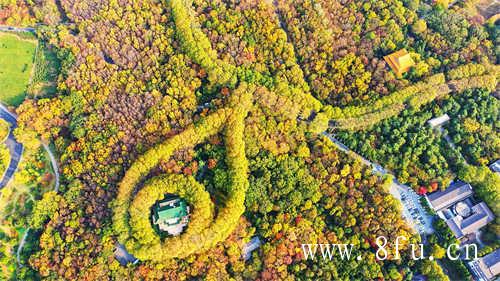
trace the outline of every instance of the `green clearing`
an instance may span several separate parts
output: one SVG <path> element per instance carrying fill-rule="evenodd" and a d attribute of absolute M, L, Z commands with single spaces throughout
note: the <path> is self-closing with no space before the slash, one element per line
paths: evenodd
<path fill-rule="evenodd" d="M 34 68 L 33 73 L 31 77 L 31 82 L 29 86 L 27 91 L 30 96 L 35 97 L 46 97 L 55 94 L 57 87 L 57 83 L 56 83 L 59 72 L 60 66 L 60 62 L 55 52 L 44 41 L 40 41 L 35 55 L 34 64 Z"/>
<path fill-rule="evenodd" d="M 14 34 L 4 33 L 0 33 L 0 100 L 9 105 L 17 106 L 23 101 L 26 94 L 26 90 L 29 83 L 33 62 L 35 52 L 37 44 L 35 40 L 24 39 Z"/>

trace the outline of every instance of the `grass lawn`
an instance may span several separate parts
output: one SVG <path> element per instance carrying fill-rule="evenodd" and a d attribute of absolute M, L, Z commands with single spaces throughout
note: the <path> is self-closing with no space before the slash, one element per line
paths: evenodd
<path fill-rule="evenodd" d="M 9 105 L 17 106 L 23 101 L 26 94 L 26 90 L 30 79 L 34 56 L 37 43 L 35 40 L 23 39 L 14 34 L 4 33 L 0 32 L 0 100 Z"/>

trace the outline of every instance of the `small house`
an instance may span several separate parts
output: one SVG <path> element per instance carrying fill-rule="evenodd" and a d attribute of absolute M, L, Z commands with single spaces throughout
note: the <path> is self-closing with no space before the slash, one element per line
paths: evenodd
<path fill-rule="evenodd" d="M 500 159 L 497 159 L 496 161 L 489 166 L 491 170 L 492 171 L 498 174 L 500 174 Z"/>
<path fill-rule="evenodd" d="M 442 125 L 450 120 L 450 117 L 447 115 L 449 114 L 444 114 L 438 117 L 433 118 L 427 121 L 427 122 L 431 128 L 435 128 Z"/>
<path fill-rule="evenodd" d="M 114 255 L 118 262 L 123 266 L 125 266 L 130 263 L 134 265 L 138 263 L 140 261 L 128 252 L 123 244 L 117 243 L 115 247 Z"/>
<path fill-rule="evenodd" d="M 390 67 L 396 74 L 398 78 L 401 78 L 403 74 L 410 70 L 410 68 L 414 66 L 416 64 L 415 63 L 406 49 L 402 49 L 398 51 L 386 56 L 384 56 L 384 60 L 388 63 Z"/>
<path fill-rule="evenodd" d="M 245 261 L 250 259 L 251 255 L 252 252 L 260 247 L 262 243 L 261 242 L 259 238 L 260 237 L 255 236 L 244 246 L 242 256 Z"/>
<path fill-rule="evenodd" d="M 160 231 L 164 231 L 171 235 L 175 236 L 180 234 L 188 223 L 189 211 L 189 207 L 186 202 L 186 201 L 176 196 L 168 195 L 163 200 L 157 201 L 153 208 L 153 213 L 152 218 L 153 224 L 157 225 Z"/>

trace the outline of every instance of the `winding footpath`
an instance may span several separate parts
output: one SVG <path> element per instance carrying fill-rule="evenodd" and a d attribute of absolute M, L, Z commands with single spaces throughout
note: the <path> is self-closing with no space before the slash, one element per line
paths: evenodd
<path fill-rule="evenodd" d="M 54 191 L 58 192 L 60 183 L 60 177 L 58 164 L 55 157 L 52 152 L 48 145 L 47 145 L 43 143 L 42 144 L 48 155 L 51 163 L 52 169 L 54 173 L 55 177 Z"/>
<path fill-rule="evenodd" d="M 48 146 L 48 145 L 42 143 L 43 147 L 47 151 L 55 177 L 54 191 L 58 192 L 60 183 L 60 176 L 57 162 L 52 152 Z M 23 263 L 22 265 L 20 258 L 20 255 L 25 243 L 31 229 L 28 227 L 24 233 L 24 234 L 20 242 L 16 252 L 16 257 L 19 267 L 23 267 Z"/>

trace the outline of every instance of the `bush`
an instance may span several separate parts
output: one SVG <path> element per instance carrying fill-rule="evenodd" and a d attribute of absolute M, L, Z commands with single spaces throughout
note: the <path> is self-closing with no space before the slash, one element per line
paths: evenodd
<path fill-rule="evenodd" d="M 0 145 L 0 175 L 3 175 L 5 171 L 9 165 L 10 161 L 10 152 L 6 145 L 2 143 Z"/>
<path fill-rule="evenodd" d="M 10 131 L 10 124 L 6 121 L 4 119 L 0 119 L 0 141 L 4 141 L 8 136 Z"/>

